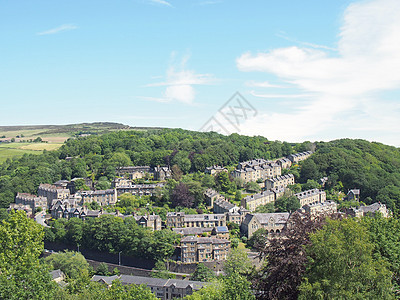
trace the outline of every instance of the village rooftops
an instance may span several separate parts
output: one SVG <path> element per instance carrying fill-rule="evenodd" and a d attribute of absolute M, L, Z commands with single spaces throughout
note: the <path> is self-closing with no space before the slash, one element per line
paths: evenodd
<path fill-rule="evenodd" d="M 295 194 L 294 196 L 295 196 L 299 199 L 301 199 L 309 197 L 312 195 L 316 195 L 322 193 L 322 191 L 316 188 L 317 189 L 313 189 L 298 193 Z"/>
<path fill-rule="evenodd" d="M 273 191 L 268 190 L 266 191 L 265 191 L 252 195 L 246 196 L 244 199 L 248 201 L 254 200 L 265 197 L 266 196 L 268 196 L 275 193 L 271 192 Z"/>
<path fill-rule="evenodd" d="M 265 226 L 268 224 L 274 224 L 279 225 L 279 224 L 283 225 L 286 224 L 289 218 L 290 214 L 287 212 L 283 213 L 261 213 L 247 214 L 243 222 L 244 225 L 248 225 L 253 218 L 254 217 L 258 220 L 261 225 Z"/>
<path fill-rule="evenodd" d="M 211 227 L 185 227 L 183 228 L 172 228 L 172 231 L 178 234 L 185 235 L 183 236 L 190 235 L 200 235 L 204 233 L 205 232 L 210 232 L 214 229 Z"/>
<path fill-rule="evenodd" d="M 274 178 L 268 179 L 266 179 L 272 182 L 278 182 L 282 180 L 294 178 L 294 175 L 292 174 L 285 174 L 287 175 L 282 175 Z"/>
<path fill-rule="evenodd" d="M 181 243 L 194 242 L 198 243 L 199 244 L 225 244 L 230 243 L 230 241 L 225 239 L 201 237 L 188 236 L 181 239 Z M 185 247 L 187 246 L 183 246 L 181 247 Z"/>
<path fill-rule="evenodd" d="M 138 276 L 126 275 L 121 275 L 119 279 L 123 285 L 134 284 L 139 285 L 144 284 L 156 287 L 173 287 L 181 289 L 186 289 L 184 288 L 190 287 L 194 290 L 199 290 L 208 283 L 197 281 L 184 280 L 174 279 L 169 279 L 155 278 Z"/>

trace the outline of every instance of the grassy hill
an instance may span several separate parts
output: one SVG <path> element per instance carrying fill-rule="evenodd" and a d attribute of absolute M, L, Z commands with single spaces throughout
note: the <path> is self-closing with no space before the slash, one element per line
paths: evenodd
<path fill-rule="evenodd" d="M 113 131 L 132 129 L 131 127 L 120 123 L 100 122 L 95 123 L 88 123 L 61 125 L 38 125 L 16 126 L 0 126 L 0 163 L 5 161 L 8 158 L 19 157 L 26 153 L 31 154 L 41 154 L 45 150 L 57 150 L 68 138 L 86 135 L 98 135 Z M 31 142 L 39 137 L 42 139 L 43 143 L 33 143 Z M 137 128 L 145 130 L 148 128 Z"/>

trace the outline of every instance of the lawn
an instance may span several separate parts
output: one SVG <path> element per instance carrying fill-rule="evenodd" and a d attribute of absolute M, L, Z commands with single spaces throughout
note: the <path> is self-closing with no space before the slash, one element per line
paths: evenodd
<path fill-rule="evenodd" d="M 55 150 L 59 148 L 62 144 L 32 143 L 0 143 L 0 163 L 4 162 L 9 158 L 11 159 L 15 157 L 22 157 L 25 153 L 29 154 L 33 154 L 37 155 L 42 153 L 43 150 Z"/>

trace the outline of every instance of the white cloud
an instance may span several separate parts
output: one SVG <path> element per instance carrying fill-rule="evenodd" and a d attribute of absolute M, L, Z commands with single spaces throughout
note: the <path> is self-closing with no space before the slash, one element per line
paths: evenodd
<path fill-rule="evenodd" d="M 210 74 L 198 74 L 191 70 L 187 69 L 186 64 L 189 58 L 188 55 L 181 60 L 179 64 L 173 63 L 168 69 L 164 81 L 153 83 L 146 85 L 146 87 L 157 87 L 164 86 L 166 87 L 162 98 L 152 98 L 146 97 L 149 99 L 158 99 L 154 101 L 162 102 L 166 102 L 177 101 L 187 104 L 193 104 L 196 94 L 194 86 L 199 85 L 206 85 L 211 84 L 215 82 L 215 78 Z M 174 59 L 175 54 L 172 52 L 172 56 Z"/>
<path fill-rule="evenodd" d="M 297 111 L 291 114 L 279 114 L 269 113 L 261 114 L 257 119 L 247 123 L 246 133 L 262 133 L 269 137 L 284 139 L 301 140 L 305 137 L 323 138 L 325 133 L 336 128 L 345 132 L 337 132 L 338 137 L 348 134 L 359 135 L 365 138 L 368 133 L 364 129 L 373 118 L 377 129 L 389 126 L 394 130 L 390 136 L 385 137 L 386 141 L 392 139 L 391 144 L 399 143 L 395 137 L 400 134 L 400 111 L 392 109 L 392 103 L 378 100 L 379 92 L 400 89 L 400 0 L 374 0 L 351 4 L 345 11 L 343 18 L 343 25 L 340 30 L 337 53 L 332 53 L 321 48 L 293 47 L 275 49 L 269 52 L 256 54 L 244 53 L 237 60 L 237 67 L 244 72 L 258 71 L 272 73 L 285 82 L 293 84 L 301 93 L 313 95 L 304 107 L 297 107 Z M 370 140 L 389 134 L 387 131 L 380 134 L 370 135 Z M 370 110 L 371 103 L 379 104 L 380 110 Z M 350 110 L 356 111 L 343 120 L 342 115 Z"/>
<path fill-rule="evenodd" d="M 37 35 L 45 35 L 56 34 L 62 32 L 78 29 L 78 27 L 72 24 L 64 24 L 62 25 L 57 27 L 41 32 L 37 33 Z"/>
<path fill-rule="evenodd" d="M 262 82 L 252 81 L 253 80 L 245 82 L 245 85 L 249 87 L 253 87 L 270 88 L 286 88 L 289 86 L 274 84 L 272 84 L 268 81 L 264 81 Z"/>
<path fill-rule="evenodd" d="M 149 0 L 150 3 L 154 4 L 158 4 L 166 6 L 173 7 L 172 4 L 164 0 Z"/>

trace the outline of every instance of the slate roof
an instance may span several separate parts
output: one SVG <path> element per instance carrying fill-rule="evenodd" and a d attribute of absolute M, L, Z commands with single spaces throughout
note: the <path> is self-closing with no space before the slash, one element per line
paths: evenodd
<path fill-rule="evenodd" d="M 121 275 L 120 280 L 122 284 L 137 284 L 135 285 L 145 284 L 149 286 L 162 287 L 168 287 L 173 286 L 183 289 L 189 286 L 195 290 L 199 290 L 208 283 L 197 281 L 183 280 L 173 279 L 169 279 L 155 278 L 138 276 L 126 275 Z"/>
<path fill-rule="evenodd" d="M 111 285 L 114 280 L 119 279 L 119 277 L 118 275 L 108 276 L 94 275 L 91 280 L 91 281 L 100 282 L 106 283 L 107 285 Z"/>
<path fill-rule="evenodd" d="M 63 272 L 59 269 L 55 270 L 54 270 L 50 272 L 50 276 L 51 275 L 53 280 L 57 279 L 58 278 L 63 278 L 65 276 Z"/>
<path fill-rule="evenodd" d="M 286 224 L 290 214 L 286 212 L 284 213 L 263 213 L 247 214 L 243 222 L 247 226 L 254 217 L 262 224 L 261 225 L 270 223 L 271 218 L 273 219 L 275 224 Z"/>

